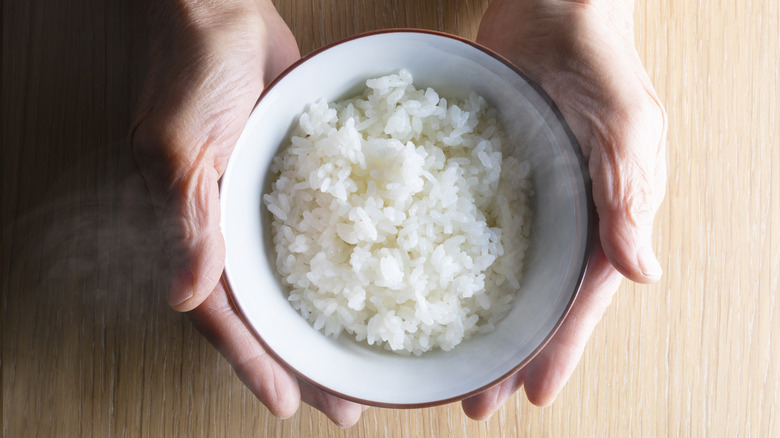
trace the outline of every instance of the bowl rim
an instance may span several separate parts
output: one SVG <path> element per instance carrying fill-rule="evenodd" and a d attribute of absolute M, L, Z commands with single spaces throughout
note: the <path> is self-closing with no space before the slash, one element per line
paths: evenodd
<path fill-rule="evenodd" d="M 422 402 L 403 403 L 369 400 L 345 394 L 325 386 L 300 372 L 286 361 L 271 348 L 248 320 L 247 316 L 235 297 L 226 271 L 224 271 L 220 281 L 227 292 L 228 300 L 244 324 L 259 342 L 266 353 L 300 379 L 316 388 L 342 399 L 363 405 L 385 408 L 404 409 L 412 409 L 439 406 L 463 400 L 492 388 L 515 374 L 527 365 L 543 350 L 558 331 L 570 312 L 579 294 L 585 276 L 588 269 L 592 242 L 594 237 L 594 209 L 590 177 L 586 161 L 576 137 L 556 104 L 541 86 L 507 59 L 485 46 L 457 35 L 435 30 L 412 28 L 387 28 L 358 33 L 322 46 L 304 55 L 279 74 L 264 88 L 253 107 L 253 112 L 266 95 L 291 72 L 299 66 L 319 54 L 337 46 L 357 39 L 386 34 L 423 34 L 451 39 L 471 46 L 494 58 L 508 67 L 520 76 L 534 89 L 550 108 L 571 142 L 579 164 L 586 201 L 585 206 L 586 230 L 585 251 L 575 287 L 564 310 L 552 329 L 539 344 L 526 358 L 499 377 L 475 389 L 456 396 Z M 221 192 L 223 179 L 221 177 L 219 187 Z"/>

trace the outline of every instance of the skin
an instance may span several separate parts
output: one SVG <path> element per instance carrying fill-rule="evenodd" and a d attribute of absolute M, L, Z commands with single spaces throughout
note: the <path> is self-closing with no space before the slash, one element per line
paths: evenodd
<path fill-rule="evenodd" d="M 150 69 L 131 133 L 133 155 L 153 201 L 173 274 L 169 303 L 177 311 L 187 312 L 193 323 L 230 363 L 242 381 L 274 415 L 283 418 L 293 416 L 302 400 L 322 411 L 338 425 L 347 426 L 357 422 L 363 407 L 323 393 L 301 382 L 291 373 L 267 355 L 232 307 L 222 277 L 226 245 L 219 228 L 219 181 L 234 145 L 264 85 L 300 57 L 293 35 L 268 1 L 181 2 L 154 3 L 149 10 L 150 36 Z"/>
<path fill-rule="evenodd" d="M 177 1 L 149 3 L 150 69 L 131 132 L 133 156 L 155 206 L 173 275 L 169 303 L 177 311 L 186 312 L 199 330 L 231 364 L 242 381 L 274 415 L 285 418 L 294 414 L 302 401 L 325 413 L 336 424 L 344 428 L 355 424 L 366 407 L 334 397 L 301 381 L 266 353 L 230 304 L 223 275 L 225 246 L 219 227 L 218 183 L 234 145 L 264 85 L 300 57 L 294 38 L 269 0 Z M 530 402 L 541 406 L 551 404 L 570 377 L 595 326 L 607 308 L 623 276 L 638 282 L 658 281 L 662 272 L 651 250 L 652 220 L 665 192 L 665 113 L 634 49 L 630 1 L 494 0 L 484 16 L 477 41 L 500 53 L 540 83 L 558 105 L 583 148 L 593 180 L 593 194 L 598 216 L 598 236 L 590 253 L 590 265 L 579 296 L 563 326 L 547 346 L 528 366 L 492 389 L 461 402 L 464 412 L 473 419 L 486 419 L 523 385 Z"/>
<path fill-rule="evenodd" d="M 482 20 L 477 41 L 500 53 L 539 83 L 558 105 L 578 140 L 588 163 L 598 220 L 598 234 L 590 255 L 590 264 L 579 295 L 562 327 L 540 354 L 527 366 L 512 377 L 483 393 L 462 402 L 464 412 L 472 419 L 486 419 L 511 395 L 523 385 L 529 401 L 542 407 L 551 404 L 569 379 L 581 357 L 588 339 L 609 305 L 623 277 L 642 283 L 656 282 L 663 273 L 651 249 L 652 220 L 664 196 L 666 176 L 666 114 L 640 61 L 633 42 L 633 2 L 553 0 L 529 1 L 494 0 Z"/>

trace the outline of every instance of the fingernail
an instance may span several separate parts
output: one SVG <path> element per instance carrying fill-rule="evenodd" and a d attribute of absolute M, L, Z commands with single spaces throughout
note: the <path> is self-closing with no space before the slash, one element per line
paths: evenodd
<path fill-rule="evenodd" d="M 191 272 L 187 271 L 180 273 L 174 277 L 171 287 L 169 298 L 169 305 L 172 307 L 178 306 L 193 296 L 193 277 Z"/>
<path fill-rule="evenodd" d="M 663 271 L 651 248 L 647 247 L 644 247 L 639 250 L 637 255 L 639 266 L 645 277 L 651 280 L 658 280 L 662 275 Z"/>

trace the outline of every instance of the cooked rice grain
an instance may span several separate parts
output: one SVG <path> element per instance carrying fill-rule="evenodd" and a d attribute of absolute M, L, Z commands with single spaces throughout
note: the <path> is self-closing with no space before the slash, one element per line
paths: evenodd
<path fill-rule="evenodd" d="M 403 70 L 396 74 L 367 80 L 363 95 L 330 105 L 323 100 L 313 103 L 301 116 L 288 145 L 273 160 L 271 171 L 278 176 L 263 199 L 271 215 L 277 271 L 289 291 L 289 302 L 317 329 L 332 337 L 347 332 L 358 341 L 381 345 L 395 352 L 418 355 L 435 348 L 448 351 L 472 335 L 491 331 L 509 310 L 522 275 L 524 254 L 529 245 L 530 212 L 526 202 L 531 192 L 528 163 L 502 153 L 502 132 L 494 110 L 473 92 L 465 101 L 446 100 L 431 88 L 416 90 L 410 73 Z"/>

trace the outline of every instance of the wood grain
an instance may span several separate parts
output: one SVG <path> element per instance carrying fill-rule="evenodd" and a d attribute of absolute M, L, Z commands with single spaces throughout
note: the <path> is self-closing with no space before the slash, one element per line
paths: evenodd
<path fill-rule="evenodd" d="M 655 241 L 666 274 L 658 285 L 642 286 L 625 283 L 594 335 L 575 374 L 556 402 L 546 409 L 530 406 L 521 391 L 487 422 L 471 422 L 456 405 L 416 410 L 369 409 L 355 427 L 343 431 L 306 405 L 290 420 L 275 419 L 240 383 L 228 365 L 183 317 L 166 309 L 164 293 L 167 281 L 149 240 L 145 201 L 130 196 L 137 181 L 128 162 L 125 139 L 145 68 L 144 20 L 136 2 L 81 0 L 63 2 L 3 1 L 2 128 L 2 336 L 3 436 L 231 436 L 307 437 L 446 436 L 460 437 L 571 436 L 644 436 L 761 437 L 780 436 L 780 308 L 780 120 L 778 113 L 780 54 L 778 1 L 638 0 L 635 10 L 638 50 L 670 115 L 667 197 L 656 220 Z M 358 32 L 391 27 L 423 27 L 473 38 L 488 0 L 280 0 L 275 3 L 296 36 L 303 53 Z"/>

